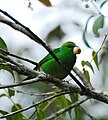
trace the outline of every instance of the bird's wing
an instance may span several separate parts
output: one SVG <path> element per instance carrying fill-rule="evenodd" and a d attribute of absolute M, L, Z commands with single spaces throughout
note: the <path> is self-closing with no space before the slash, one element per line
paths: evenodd
<path fill-rule="evenodd" d="M 47 56 L 42 59 L 39 63 L 40 66 L 46 62 L 54 58 L 51 56 L 53 55 L 49 54 Z M 53 49 L 53 53 L 57 56 L 60 52 L 60 49 L 58 48 L 54 50 Z"/>

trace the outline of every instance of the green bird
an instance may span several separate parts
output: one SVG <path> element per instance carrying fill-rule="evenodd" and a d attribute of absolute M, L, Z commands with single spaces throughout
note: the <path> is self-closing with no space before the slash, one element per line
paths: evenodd
<path fill-rule="evenodd" d="M 71 71 L 73 67 L 76 62 L 77 56 L 76 58 L 76 54 L 80 54 L 81 50 L 77 45 L 76 47 L 76 44 L 72 42 L 65 42 L 62 46 L 58 48 L 53 50 L 53 52 L 60 61 L 67 67 L 69 71 Z M 68 74 L 62 64 L 60 64 L 57 62 L 55 60 L 51 55 L 52 54 L 50 54 L 46 55 L 38 64 L 40 69 L 41 68 L 46 74 L 49 74 L 56 78 L 63 79 L 68 75 Z M 36 67 L 33 69 L 37 69 L 37 67 Z"/>

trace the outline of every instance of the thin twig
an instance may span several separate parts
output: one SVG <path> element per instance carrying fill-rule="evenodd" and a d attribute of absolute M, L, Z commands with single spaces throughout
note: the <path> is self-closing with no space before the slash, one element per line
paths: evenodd
<path fill-rule="evenodd" d="M 98 13 L 98 14 L 102 15 L 100 8 L 96 2 L 97 1 L 91 0 L 91 2 L 93 6 L 96 10 Z"/>
<path fill-rule="evenodd" d="M 35 34 L 27 27 L 22 24 L 17 20 L 10 15 L 6 12 L 0 9 L 0 12 L 4 14 L 4 15 L 8 17 L 16 23 L 16 24 L 13 25 L 17 26 L 15 25 L 19 25 L 20 29 L 15 27 L 16 29 L 17 30 L 24 33 L 28 36 L 28 35 L 25 31 L 26 31 L 30 34 L 32 35 L 28 37 L 32 38 L 31 39 L 40 44 L 48 51 L 57 62 L 59 62 L 59 60 L 49 47 Z M 1 22 L 6 22 L 5 20 L 3 21 L 3 18 Z M 21 31 L 22 28 L 23 31 Z M 10 25 L 9 23 L 8 25 Z M 12 27 L 14 28 L 14 26 Z M 24 30 L 24 29 L 25 29 L 26 30 Z"/>
<path fill-rule="evenodd" d="M 80 79 L 86 87 L 92 90 L 93 89 L 94 89 L 91 84 L 90 81 L 85 78 L 84 74 L 82 74 L 82 72 L 75 66 L 74 65 L 73 70 L 75 73 Z"/>
<path fill-rule="evenodd" d="M 17 21 L 7 13 L 3 11 L 0 9 L 0 12 L 4 13 L 3 14 L 7 16 L 12 20 L 14 20 L 14 22 L 12 22 L 8 20 L 5 19 L 4 21 L 2 17 L 2 20 L 0 16 L 0 21 L 6 24 L 19 31 L 25 34 L 29 37 L 36 42 L 40 43 L 47 51 L 49 51 L 49 52 L 56 61 L 61 64 L 61 63 L 58 58 L 54 55 L 54 53 L 50 50 L 49 49 L 45 43 L 38 37 L 37 39 L 37 37 L 31 30 L 23 25 Z M 82 95 L 86 95 L 90 97 L 98 100 L 108 104 L 108 97 L 103 95 L 104 94 L 98 93 L 97 94 L 94 90 L 86 89 L 73 75 L 69 72 L 68 71 L 66 67 L 66 70 L 71 77 L 73 79 L 74 79 L 75 82 L 79 85 L 82 90 L 82 92 L 77 86 L 76 89 L 75 88 L 77 94 L 78 92 Z M 42 78 L 42 79 L 52 83 L 56 85 L 57 86 L 58 86 L 64 90 L 63 88 L 71 90 L 73 90 L 73 88 L 70 83 L 68 84 L 61 82 L 55 79 L 48 79 L 50 78 L 45 76 L 40 78 Z M 13 65 L 15 63 L 12 61 L 10 61 L 8 62 L 12 62 Z M 3 58 L 3 59 L 7 56 L 1 58 Z M 18 66 L 19 68 L 22 66 Z M 16 62 L 15 65 L 17 66 Z M 43 44 L 41 44 L 42 41 Z M 10 60 L 6 58 L 8 60 L 6 61 Z M 22 70 L 23 72 L 25 71 L 23 70 Z"/>
<path fill-rule="evenodd" d="M 57 94 L 43 99 L 38 102 L 37 102 L 30 106 L 23 109 L 21 109 L 17 111 L 12 112 L 8 114 L 1 116 L 0 119 L 2 118 L 6 118 L 13 115 L 17 114 L 21 112 L 26 111 L 40 104 L 45 102 L 54 98 L 65 94 L 69 94 L 71 92 L 69 91 L 65 91 Z"/>
<path fill-rule="evenodd" d="M 14 27 L 12 23 L 10 25 L 10 21 L 8 25 L 19 31 L 22 32 L 28 36 L 33 40 L 36 42 L 40 43 L 51 55 L 55 60 L 57 63 L 62 65 L 65 70 L 69 75 L 76 83 L 76 85 L 77 83 L 84 92 L 86 88 L 85 89 L 85 85 L 84 87 L 83 84 L 79 82 L 69 70 L 63 63 L 64 62 L 61 62 L 49 47 L 35 34 L 27 27 L 22 24 L 10 15 L 6 12 L 0 9 L 0 12 L 4 14 L 4 15 L 8 17 L 16 23 L 15 28 Z M 3 22 L 3 16 L 1 22 L 8 24 L 7 23 L 5 19 Z M 17 28 L 16 25 L 19 25 Z M 19 27 L 21 27 L 20 30 L 19 29 Z M 26 31 L 28 32 L 25 32 Z"/>
<path fill-rule="evenodd" d="M 42 81 L 43 80 L 38 77 L 34 78 L 36 79 L 24 81 L 23 82 L 19 82 L 11 83 L 10 85 L 8 84 L 9 85 L 4 85 L 0 84 L 0 89 L 9 88 L 13 87 L 17 87 L 30 84 Z"/>
<path fill-rule="evenodd" d="M 51 120 L 55 118 L 57 118 L 57 116 L 58 116 L 76 107 L 88 100 L 90 98 L 83 98 L 83 99 L 76 102 L 67 107 L 60 110 L 54 113 L 50 116 L 44 119 L 45 120 Z"/>
<path fill-rule="evenodd" d="M 10 57 L 0 54 L 0 58 L 2 58 L 2 59 L 7 61 L 17 66 L 19 66 L 19 63 L 16 62 L 11 59 Z"/>
<path fill-rule="evenodd" d="M 26 58 L 21 57 L 17 55 L 11 53 L 7 51 L 0 48 L 0 52 L 4 54 L 5 53 L 7 55 L 20 59 L 30 63 L 37 66 L 38 64 L 38 63 Z"/>
<path fill-rule="evenodd" d="M 90 115 L 84 108 L 80 106 L 81 109 L 84 113 L 85 114 L 92 120 L 97 120 L 94 116 Z"/>
<path fill-rule="evenodd" d="M 102 91 L 103 92 L 99 91 L 101 92 L 97 92 L 94 90 L 86 89 L 86 91 L 80 91 L 82 90 L 78 87 L 70 83 L 65 82 L 61 82 L 60 80 L 48 75 L 44 75 L 40 73 L 39 76 L 36 77 L 35 80 L 32 80 L 24 81 L 21 83 L 16 83 L 9 85 L 0 86 L 0 89 L 14 87 L 28 84 L 37 82 L 42 81 L 43 82 L 47 82 L 45 81 L 52 83 L 60 88 L 65 91 L 68 90 L 72 92 L 73 93 L 79 93 L 81 95 L 85 95 L 91 98 L 93 98 L 100 101 L 105 103 L 108 104 L 108 96 L 104 95 L 104 92 Z"/>
<path fill-rule="evenodd" d="M 41 81 L 44 82 L 46 81 L 52 83 L 60 88 L 64 90 L 66 90 L 66 89 L 71 91 L 75 93 L 78 93 L 82 95 L 85 95 L 98 100 L 100 101 L 108 104 L 108 97 L 100 92 L 99 94 L 99 92 L 95 92 L 95 90 L 86 89 L 85 91 L 81 91 L 81 90 L 80 88 L 76 86 L 71 84 L 72 83 L 63 82 L 60 80 L 53 77 L 49 75 L 43 74 L 39 72 L 36 72 L 35 75 L 36 75 L 38 76 L 34 79 L 36 80 L 31 80 L 20 82 L 22 83 L 14 83 L 10 85 L 8 85 L 0 86 L 0 89 L 14 87 L 28 84 Z M 26 73 L 24 68 L 23 66 L 22 73 L 24 72 Z M 19 68 L 21 67 L 18 63 Z M 27 71 L 31 72 L 28 70 L 27 70 Z M 32 72 L 34 73 L 34 71 Z"/>
<path fill-rule="evenodd" d="M 34 92 L 29 93 L 24 91 L 18 90 L 15 91 L 18 93 L 20 93 L 32 96 L 50 96 L 55 94 L 55 92 L 52 92 L 40 93 L 41 94 Z"/>
<path fill-rule="evenodd" d="M 19 110 L 20 108 L 18 106 L 13 100 L 9 93 L 6 89 L 3 90 L 5 91 L 7 98 L 8 96 L 8 98 L 12 103 L 16 110 Z M 22 116 L 23 116 L 24 120 L 28 120 L 26 116 L 22 113 L 19 114 Z"/>
<path fill-rule="evenodd" d="M 39 75 L 38 72 L 35 71 L 23 65 L 19 64 L 19 66 L 16 66 L 12 64 L 8 63 L 0 63 L 0 65 L 4 66 L 8 66 L 9 67 L 13 70 L 22 75 L 27 75 L 25 76 L 31 75 L 35 77 Z"/>

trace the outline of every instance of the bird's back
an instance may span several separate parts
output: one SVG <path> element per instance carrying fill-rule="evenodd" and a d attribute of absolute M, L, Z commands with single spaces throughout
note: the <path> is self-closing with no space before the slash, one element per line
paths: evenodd
<path fill-rule="evenodd" d="M 40 66 L 45 73 L 50 74 L 55 77 L 60 79 L 64 79 L 68 74 L 63 66 L 55 61 L 55 59 L 49 54 L 42 60 L 41 60 L 39 64 L 40 64 Z M 72 53 L 72 50 L 68 48 L 67 50 L 67 47 L 62 47 L 64 48 L 60 48 L 56 49 L 53 51 L 54 53 L 61 62 L 70 70 L 72 69 L 76 61 L 76 55 Z"/>

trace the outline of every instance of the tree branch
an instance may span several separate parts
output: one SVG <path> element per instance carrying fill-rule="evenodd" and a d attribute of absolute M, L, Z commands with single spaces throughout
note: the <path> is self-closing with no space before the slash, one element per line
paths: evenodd
<path fill-rule="evenodd" d="M 9 57 L 2 54 L 0 54 L 0 58 L 4 59 L 6 61 L 11 63 L 2 63 L 2 65 L 6 65 L 11 67 L 14 70 L 20 74 L 27 75 L 34 75 L 35 77 L 35 79 L 33 80 L 24 81 L 19 83 L 14 83 L 10 85 L 2 85 L 1 84 L 0 89 L 14 87 L 25 85 L 32 83 L 39 82 L 39 81 L 43 82 L 48 81 L 46 82 L 52 83 L 63 90 L 64 92 L 69 91 L 69 93 L 78 93 L 78 94 L 87 96 L 88 98 L 92 98 L 108 104 L 108 92 L 101 91 L 97 91 L 92 87 L 91 83 L 88 82 L 83 75 L 77 68 L 72 70 L 74 70 L 74 71 L 82 81 L 82 83 L 81 83 L 69 72 L 67 67 L 63 65 L 63 64 L 55 55 L 52 51 L 39 37 L 34 34 L 31 30 L 20 23 L 7 13 L 3 11 L 0 8 L 0 12 L 1 12 L 6 16 L 12 20 L 13 20 L 13 22 L 8 19 L 5 18 L 0 15 L 0 22 L 4 23 L 16 30 L 21 32 L 28 36 L 29 37 L 36 42 L 37 42 L 43 46 L 52 56 L 58 63 L 58 64 L 62 64 L 64 67 L 64 68 L 71 77 L 80 87 L 74 85 L 70 83 L 64 82 L 49 75 L 43 74 L 30 69 L 25 66 L 18 63 L 14 61 Z M 63 109 L 60 111 L 59 111 L 53 115 L 45 119 L 48 119 L 52 117 L 57 116 L 70 109 L 72 109 L 72 105 L 73 106 L 81 104 L 81 101 L 79 101 L 69 106 L 65 109 Z M 1 117 L 2 118 L 4 117 L 13 115 L 17 113 L 22 112 L 31 108 L 45 101 L 43 100 L 33 105 L 21 110 L 11 113 Z M 27 61 L 29 61 L 25 59 L 20 57 L 15 56 L 12 54 L 7 54 L 14 57 L 19 58 L 23 60 Z M 51 99 L 54 97 L 52 95 L 49 99 Z M 48 99 L 47 97 L 45 100 L 49 100 Z M 82 84 L 83 82 L 84 86 Z"/>
<path fill-rule="evenodd" d="M 82 73 L 75 65 L 73 68 L 74 73 L 76 73 L 76 74 L 87 88 L 92 89 L 90 90 L 94 89 L 91 84 L 90 81 L 85 78 L 84 74 L 82 74 Z"/>
<path fill-rule="evenodd" d="M 30 93 L 19 90 L 14 90 L 18 93 L 24 94 L 28 95 L 33 96 L 50 96 L 55 94 L 56 93 L 52 91 L 50 92 L 46 92 L 42 93 L 30 92 Z"/>
<path fill-rule="evenodd" d="M 50 116 L 44 119 L 45 120 L 51 120 L 55 118 L 58 118 L 56 117 L 74 108 L 88 100 L 88 98 L 83 98 L 83 99 L 76 102 L 67 107 L 62 109 L 57 112 L 54 113 Z"/>
<path fill-rule="evenodd" d="M 5 55 L 0 54 L 0 58 L 1 58 L 6 61 L 11 63 L 1 63 L 1 65 L 8 66 L 13 70 L 19 73 L 20 74 L 28 76 L 30 75 L 37 76 L 38 74 L 39 73 L 35 71 L 30 69 L 25 66 L 21 64 L 16 62 L 9 57 L 7 56 L 3 56 Z"/>
<path fill-rule="evenodd" d="M 49 47 L 36 35 L 27 27 L 22 24 L 10 15 L 6 12 L 0 9 L 1 14 L 2 13 L 13 21 L 15 22 L 13 23 L 9 21 L 3 17 L 2 16 L 0 21 L 4 23 L 17 30 L 23 33 L 29 37 L 36 42 L 38 42 L 40 44 L 50 53 L 57 63 L 62 65 L 64 69 L 69 75 L 76 83 L 76 85 L 77 83 L 84 92 L 85 90 L 85 86 L 81 85 L 83 84 L 79 82 L 69 70 L 57 57 Z"/>
<path fill-rule="evenodd" d="M 69 94 L 71 92 L 69 91 L 63 91 L 65 92 L 61 92 L 57 94 L 43 99 L 38 102 L 37 102 L 30 106 L 23 109 L 18 110 L 5 115 L 1 116 L 0 119 L 9 117 L 10 116 L 14 115 L 19 113 L 30 109 L 37 106 L 38 105 L 43 103 L 54 98 L 65 94 Z"/>
<path fill-rule="evenodd" d="M 84 108 L 80 106 L 80 108 L 83 112 L 84 114 L 88 116 L 91 120 L 98 120 L 96 118 L 87 112 Z"/>
<path fill-rule="evenodd" d="M 73 92 L 74 90 L 74 93 L 79 93 L 79 94 L 88 96 L 88 97 L 96 99 L 100 101 L 108 104 L 108 97 L 102 93 L 105 93 L 103 92 L 102 92 L 98 93 L 100 92 L 95 92 L 94 88 L 93 90 L 91 90 L 88 88 L 85 89 L 85 91 L 81 90 L 79 87 L 75 86 L 74 85 L 70 83 L 64 82 L 58 79 L 51 76 L 52 75 L 47 75 L 44 73 L 43 75 L 41 72 L 37 72 L 33 70 L 29 69 L 23 65 L 22 65 L 18 63 L 17 63 L 7 56 L 4 56 L 0 54 L 0 57 L 7 61 L 11 62 L 17 66 L 12 68 L 16 68 L 13 70 L 15 70 L 22 74 L 27 75 L 31 75 L 29 74 L 36 76 L 38 76 L 34 79 L 36 80 L 24 81 L 20 83 L 15 83 L 10 85 L 6 85 L 5 87 L 5 85 L 0 87 L 0 89 L 6 88 L 7 86 L 7 88 L 19 86 L 28 84 L 41 81 L 44 82 L 46 81 L 52 83 L 58 87 L 64 90 L 69 90 Z"/>
<path fill-rule="evenodd" d="M 106 94 L 107 92 L 104 93 L 104 91 L 100 91 L 96 92 L 95 90 L 86 89 L 86 91 L 83 91 L 78 87 L 70 83 L 64 82 L 63 82 L 60 80 L 53 77 L 52 76 L 40 73 L 37 77 L 33 80 L 24 81 L 20 83 L 16 83 L 9 85 L 0 86 L 0 89 L 14 87 L 22 85 L 24 85 L 37 82 L 41 81 L 42 82 L 47 82 L 45 81 L 52 83 L 58 87 L 65 91 L 66 89 L 66 91 L 68 90 L 73 93 L 79 93 L 81 95 L 85 95 L 89 97 L 89 98 L 93 98 L 100 101 L 108 104 L 108 96 Z"/>
<path fill-rule="evenodd" d="M 38 63 L 33 61 L 34 60 L 32 60 L 25 58 L 19 56 L 11 53 L 8 51 L 4 50 L 0 48 L 0 52 L 1 54 L 5 54 L 19 59 L 30 63 L 34 65 L 38 66 Z"/>

